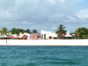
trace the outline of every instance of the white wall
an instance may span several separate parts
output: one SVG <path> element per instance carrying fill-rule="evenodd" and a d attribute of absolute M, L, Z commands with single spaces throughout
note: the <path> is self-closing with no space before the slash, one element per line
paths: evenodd
<path fill-rule="evenodd" d="M 25 34 L 20 33 L 20 37 L 19 38 L 23 37 L 25 35 L 29 36 L 27 37 L 28 41 L 30 38 L 30 34 L 28 33 L 23 33 Z"/>
<path fill-rule="evenodd" d="M 49 36 L 53 37 L 57 37 L 57 34 L 53 32 L 49 31 L 41 30 L 41 34 L 43 34 L 43 40 L 44 38 L 44 34 L 46 34 L 46 38 L 49 39 Z"/>

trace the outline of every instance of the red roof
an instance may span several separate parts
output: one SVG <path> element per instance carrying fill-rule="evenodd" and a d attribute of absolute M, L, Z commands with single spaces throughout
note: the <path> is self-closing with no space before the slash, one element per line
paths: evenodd
<path fill-rule="evenodd" d="M 8 35 L 7 38 L 19 38 L 19 35 L 16 36 L 18 37 L 16 37 L 12 35 Z"/>

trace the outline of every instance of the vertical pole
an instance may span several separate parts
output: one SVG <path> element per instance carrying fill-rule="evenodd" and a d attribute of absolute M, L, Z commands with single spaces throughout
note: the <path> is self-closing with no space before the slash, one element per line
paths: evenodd
<path fill-rule="evenodd" d="M 7 44 L 7 38 L 6 40 L 6 46 Z"/>

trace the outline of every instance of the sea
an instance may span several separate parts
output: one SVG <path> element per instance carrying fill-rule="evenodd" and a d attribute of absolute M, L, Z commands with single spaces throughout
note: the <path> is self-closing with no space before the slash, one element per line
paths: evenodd
<path fill-rule="evenodd" d="M 0 66 L 88 66 L 88 46 L 10 46 L 6 45 L 8 46 L 0 46 Z"/>

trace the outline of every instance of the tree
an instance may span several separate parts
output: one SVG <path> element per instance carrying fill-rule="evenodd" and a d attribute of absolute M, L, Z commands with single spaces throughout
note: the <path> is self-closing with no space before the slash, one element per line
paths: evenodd
<path fill-rule="evenodd" d="M 76 35 L 76 37 L 77 35 L 79 40 L 79 35 L 81 30 L 80 29 L 82 28 L 77 28 L 75 33 Z"/>
<path fill-rule="evenodd" d="M 22 33 L 26 32 L 27 33 L 31 33 L 31 30 L 28 29 L 26 30 L 19 28 L 13 28 L 8 32 L 11 32 L 13 34 L 20 34 L 20 31 Z M 36 30 L 32 31 L 35 33 L 38 31 Z"/>
<path fill-rule="evenodd" d="M 5 27 L 3 27 L 1 31 L 2 34 L 6 34 L 8 29 Z"/>
<path fill-rule="evenodd" d="M 35 29 L 31 32 L 34 33 L 38 33 L 36 29 Z"/>
<path fill-rule="evenodd" d="M 10 30 L 12 34 L 15 34 L 16 32 L 16 28 L 13 28 Z"/>
<path fill-rule="evenodd" d="M 19 28 L 16 30 L 18 30 L 20 34 L 20 32 L 23 33 L 25 32 L 25 30 Z"/>
<path fill-rule="evenodd" d="M 24 32 L 31 33 L 31 31 L 32 30 L 28 29 Z"/>
<path fill-rule="evenodd" d="M 61 39 L 61 35 L 64 33 L 65 35 L 66 31 L 65 29 L 64 31 L 65 27 L 61 24 L 57 27 L 57 30 L 55 30 L 55 33 L 59 35 L 57 36 L 60 36 Z"/>
<path fill-rule="evenodd" d="M 13 28 L 9 31 L 13 34 L 19 34 L 21 32 L 22 33 L 26 32 L 22 29 L 18 28 Z"/>
<path fill-rule="evenodd" d="M 74 33 L 77 37 L 78 35 L 78 40 L 80 38 L 81 39 L 86 38 L 86 37 L 88 33 L 88 29 L 84 27 L 80 27 L 76 29 Z"/>
<path fill-rule="evenodd" d="M 16 33 L 18 36 L 20 32 L 17 28 Z"/>

